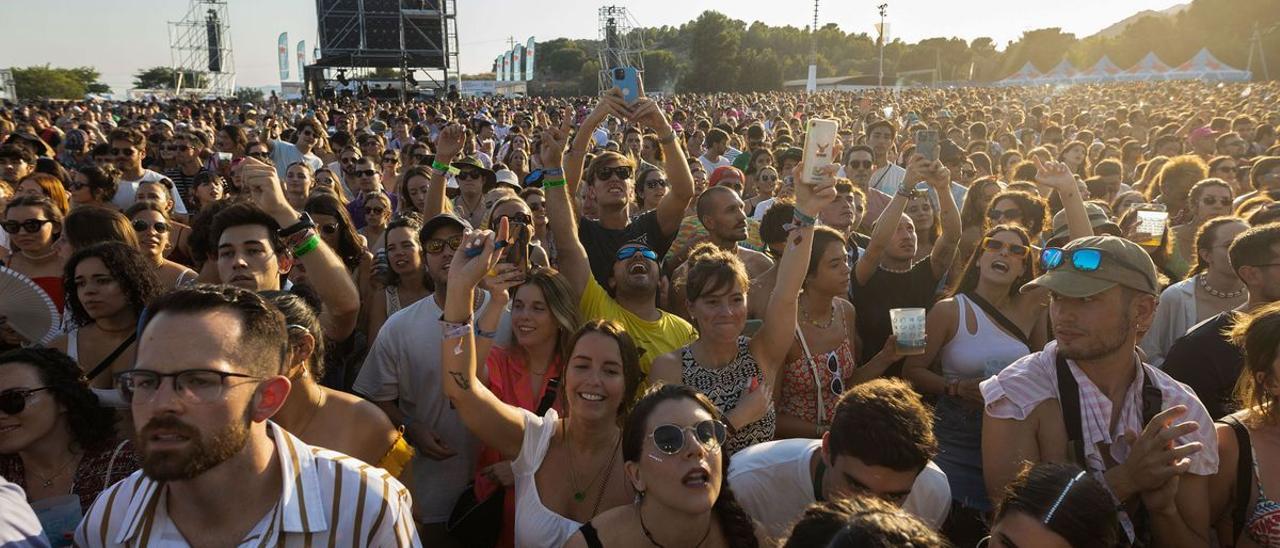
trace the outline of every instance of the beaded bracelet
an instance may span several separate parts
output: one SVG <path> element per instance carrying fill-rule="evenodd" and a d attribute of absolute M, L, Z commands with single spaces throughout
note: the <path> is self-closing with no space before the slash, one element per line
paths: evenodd
<path fill-rule="evenodd" d="M 439 160 L 434 160 L 431 167 L 441 172 L 453 175 L 457 175 L 460 171 L 459 169 L 448 164 L 444 164 L 438 161 Z"/>
<path fill-rule="evenodd" d="M 542 185 L 543 189 L 554 188 L 564 186 L 568 183 L 563 177 L 555 179 L 544 180 Z"/>
<path fill-rule="evenodd" d="M 304 242 L 293 249 L 293 256 L 296 258 L 300 258 L 318 248 L 321 242 L 320 237 L 312 233 Z"/>
<path fill-rule="evenodd" d="M 813 217 L 803 213 L 797 208 L 793 210 L 793 227 L 800 228 L 814 226 L 817 220 Z"/>

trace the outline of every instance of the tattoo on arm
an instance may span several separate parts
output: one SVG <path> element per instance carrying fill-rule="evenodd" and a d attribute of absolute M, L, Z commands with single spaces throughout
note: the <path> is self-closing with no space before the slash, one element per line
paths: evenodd
<path fill-rule="evenodd" d="M 470 390 L 471 382 L 467 375 L 459 372 L 449 372 L 455 383 L 463 390 Z"/>

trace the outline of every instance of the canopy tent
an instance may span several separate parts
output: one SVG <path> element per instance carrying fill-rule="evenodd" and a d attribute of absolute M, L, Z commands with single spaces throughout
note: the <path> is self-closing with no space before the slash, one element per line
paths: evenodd
<path fill-rule="evenodd" d="M 1118 75 L 1122 72 L 1120 68 L 1111 61 L 1108 56 L 1104 54 L 1093 67 L 1077 76 L 1077 80 L 1083 82 L 1099 82 L 1112 81 L 1117 79 Z"/>
<path fill-rule="evenodd" d="M 1138 81 L 1157 80 L 1164 79 L 1166 74 L 1171 70 L 1169 66 L 1159 59 L 1154 52 L 1150 52 L 1136 64 L 1128 69 L 1124 70 L 1119 76 L 1119 80 L 1130 81 Z"/>
<path fill-rule="evenodd" d="M 997 84 L 1004 85 L 1023 85 L 1035 83 L 1036 79 L 1042 77 L 1040 72 L 1029 60 L 1022 68 L 1004 79 L 1000 80 Z"/>
<path fill-rule="evenodd" d="M 1251 72 L 1237 69 L 1229 66 L 1215 58 L 1207 48 L 1203 48 L 1193 57 L 1165 75 L 1166 79 L 1187 80 L 1195 79 L 1200 80 L 1245 81 L 1251 80 Z"/>
<path fill-rule="evenodd" d="M 1079 73 L 1075 68 L 1065 57 L 1059 64 L 1049 71 L 1035 82 L 1040 83 L 1053 84 L 1060 83 L 1069 83 L 1074 81 Z"/>

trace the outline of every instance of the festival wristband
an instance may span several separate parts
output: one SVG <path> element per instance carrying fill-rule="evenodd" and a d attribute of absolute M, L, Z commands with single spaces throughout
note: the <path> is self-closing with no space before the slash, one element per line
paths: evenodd
<path fill-rule="evenodd" d="M 475 247 L 470 247 L 465 250 L 464 255 L 469 258 L 473 258 L 479 256 L 482 251 L 482 246 L 477 246 Z M 506 246 L 508 242 L 504 240 L 497 240 L 494 245 L 494 249 L 498 250 Z"/>
<path fill-rule="evenodd" d="M 452 175 L 457 175 L 460 171 L 459 169 L 451 165 L 442 163 L 437 160 L 433 161 L 433 162 L 431 167 L 441 172 L 446 173 Z"/>
<path fill-rule="evenodd" d="M 542 186 L 544 189 L 553 188 L 564 186 L 568 183 L 563 177 L 559 177 L 554 179 L 544 180 Z"/>
<path fill-rule="evenodd" d="M 305 241 L 293 249 L 293 256 L 296 258 L 300 258 L 318 248 L 321 242 L 321 238 L 312 231 L 309 237 L 305 239 Z"/>
<path fill-rule="evenodd" d="M 797 227 L 804 227 L 813 226 L 817 223 L 815 217 L 805 214 L 798 208 L 793 208 L 793 225 Z"/>
<path fill-rule="evenodd" d="M 564 172 L 563 168 L 545 168 L 541 170 L 543 179 L 549 178 L 554 179 L 563 179 Z"/>
<path fill-rule="evenodd" d="M 293 249 L 302 245 L 313 236 L 317 236 L 316 231 L 312 228 L 308 228 L 298 232 L 285 236 L 282 238 L 286 248 L 289 249 Z"/>
<path fill-rule="evenodd" d="M 676 134 L 674 130 L 668 134 L 659 138 L 659 144 L 673 144 L 676 140 Z"/>
<path fill-rule="evenodd" d="M 443 339 L 447 340 L 461 337 L 474 332 L 470 317 L 466 323 L 456 323 L 441 319 L 439 321 L 443 331 Z"/>
<path fill-rule="evenodd" d="M 492 340 L 496 338 L 497 332 L 495 331 L 484 331 L 477 325 L 474 329 L 474 333 L 476 337 Z"/>

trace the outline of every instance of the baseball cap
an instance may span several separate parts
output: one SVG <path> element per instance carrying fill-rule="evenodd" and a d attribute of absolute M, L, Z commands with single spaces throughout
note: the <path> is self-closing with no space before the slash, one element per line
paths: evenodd
<path fill-rule="evenodd" d="M 1061 264 L 1024 285 L 1020 290 L 1024 292 L 1036 287 L 1042 287 L 1067 297 L 1078 298 L 1092 296 L 1117 286 L 1122 286 L 1153 295 L 1159 295 L 1160 291 L 1158 274 L 1151 258 L 1140 246 L 1123 238 L 1108 235 L 1083 238 L 1071 241 L 1060 251 L 1052 247 L 1045 252 L 1059 252 L 1063 255 Z M 1073 265 L 1072 253 L 1084 249 L 1096 250 L 1102 254 L 1096 269 L 1088 271 L 1081 270 Z"/>
<path fill-rule="evenodd" d="M 1202 126 L 1191 131 L 1188 140 L 1196 140 L 1204 138 L 1214 138 L 1218 136 L 1220 132 L 1217 132 L 1208 126 Z"/>
<path fill-rule="evenodd" d="M 448 226 L 456 226 L 460 228 L 464 231 L 472 229 L 470 225 L 466 220 L 451 213 L 440 213 L 425 222 L 419 232 L 419 238 L 424 241 L 440 228 Z"/>
<path fill-rule="evenodd" d="M 1099 205 L 1085 201 L 1085 207 L 1091 226 L 1096 233 L 1101 228 L 1109 228 L 1118 233 L 1120 232 L 1118 225 L 1112 222 L 1105 211 Z M 1049 241 L 1068 236 L 1069 232 L 1067 224 L 1067 217 L 1065 209 L 1056 213 L 1052 219 L 1052 230 Z"/>

